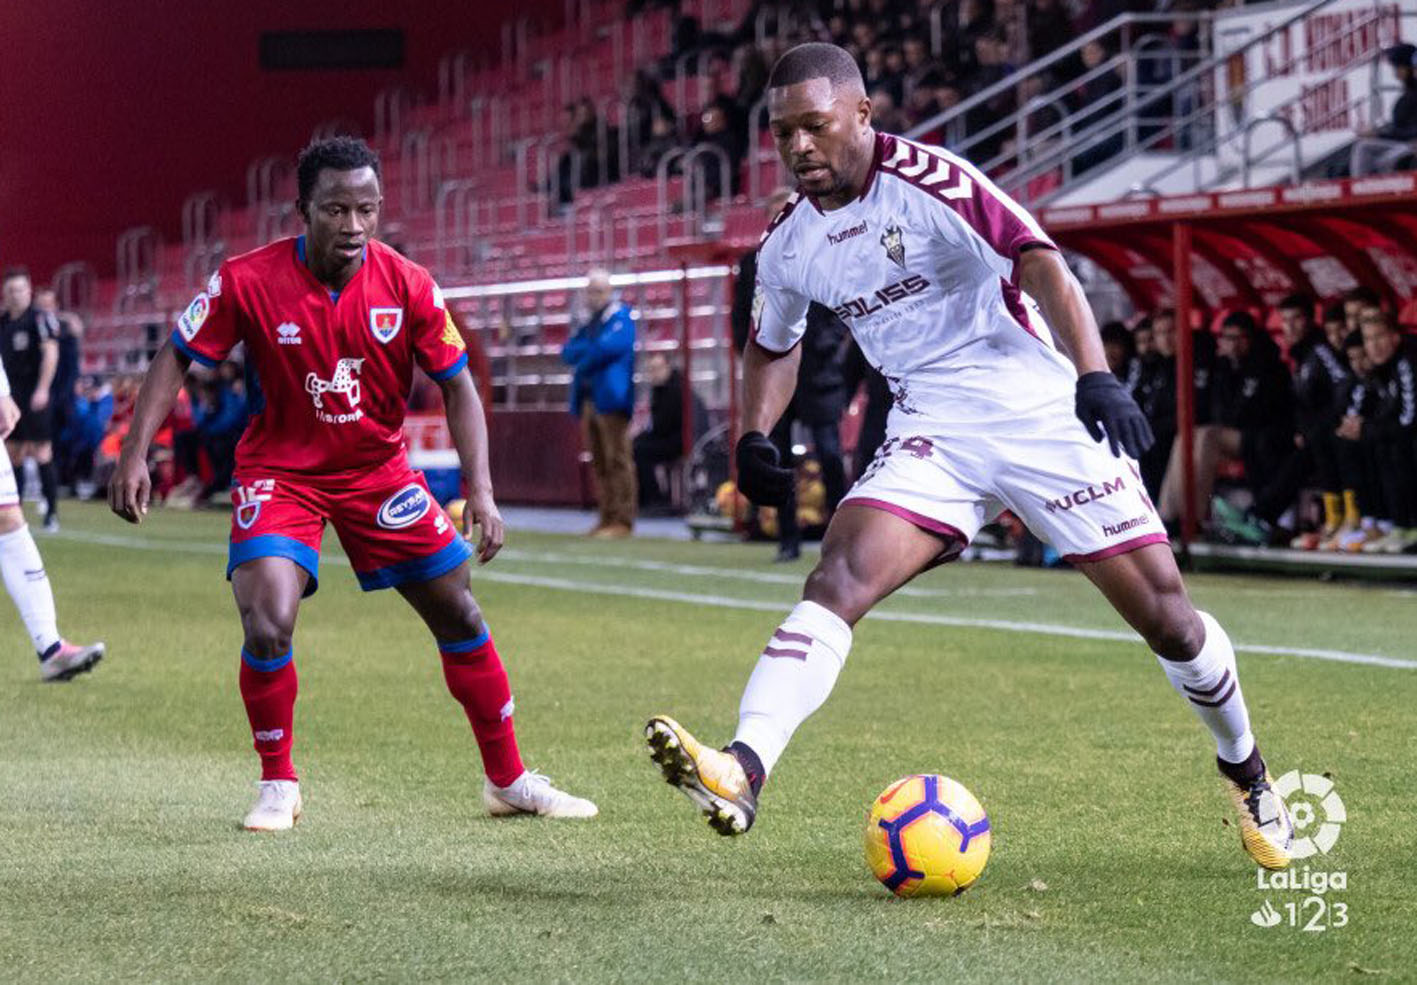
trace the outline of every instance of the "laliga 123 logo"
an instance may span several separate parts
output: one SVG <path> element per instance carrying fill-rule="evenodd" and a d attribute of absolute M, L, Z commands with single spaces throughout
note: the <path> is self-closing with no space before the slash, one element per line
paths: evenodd
<path fill-rule="evenodd" d="M 1296 869 L 1292 867 L 1272 872 L 1257 868 L 1257 888 L 1263 891 L 1285 890 L 1305 893 L 1301 899 L 1280 902 L 1277 907 L 1267 896 L 1250 918 L 1251 922 L 1262 929 L 1282 924 L 1311 933 L 1347 926 L 1349 917 L 1347 902 L 1329 897 L 1329 892 L 1347 890 L 1347 872 L 1343 870 L 1314 870 L 1306 864 Z M 1290 850 L 1291 862 L 1328 854 L 1337 842 L 1346 818 L 1346 809 L 1330 777 L 1318 774 L 1302 774 L 1296 770 L 1283 774 L 1273 784 L 1273 792 L 1283 800 L 1290 814 L 1294 832 Z"/>

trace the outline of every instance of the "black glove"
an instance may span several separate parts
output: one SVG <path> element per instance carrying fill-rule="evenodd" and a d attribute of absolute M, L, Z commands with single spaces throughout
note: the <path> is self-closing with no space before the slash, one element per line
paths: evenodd
<path fill-rule="evenodd" d="M 762 506 L 778 506 L 784 503 L 792 492 L 795 479 L 795 471 L 780 467 L 778 450 L 768 437 L 757 431 L 749 431 L 740 438 L 736 447 L 736 457 L 739 489 L 752 503 Z"/>
<path fill-rule="evenodd" d="M 1077 380 L 1075 410 L 1077 415 L 1095 441 L 1101 442 L 1105 435 L 1113 455 L 1120 457 L 1123 450 L 1131 458 L 1139 458 L 1154 442 L 1152 430 L 1142 411 L 1111 372 L 1098 372 L 1085 373 Z"/>

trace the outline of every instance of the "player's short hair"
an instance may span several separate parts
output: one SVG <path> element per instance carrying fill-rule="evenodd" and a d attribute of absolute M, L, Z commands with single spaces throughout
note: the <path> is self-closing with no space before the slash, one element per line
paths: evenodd
<path fill-rule="evenodd" d="M 1344 305 L 1342 301 L 1337 301 L 1330 304 L 1324 309 L 1323 316 L 1324 323 L 1343 323 L 1346 319 L 1346 315 Z"/>
<path fill-rule="evenodd" d="M 865 91 L 864 81 L 856 61 L 845 49 L 833 44 L 821 42 L 799 44 L 785 52 L 774 65 L 768 81 L 768 88 L 779 88 L 818 78 L 828 78 L 833 88 L 852 87 Z"/>
<path fill-rule="evenodd" d="M 7 283 L 12 280 L 20 278 L 29 279 L 30 275 L 28 268 L 21 266 L 13 266 L 6 269 L 0 279 L 0 283 Z"/>
<path fill-rule="evenodd" d="M 1280 311 L 1293 310 L 1299 310 L 1311 317 L 1314 311 L 1314 301 L 1309 295 L 1301 292 L 1295 292 L 1284 297 L 1277 306 Z"/>
<path fill-rule="evenodd" d="M 382 181 L 381 167 L 379 156 L 364 140 L 354 136 L 341 135 L 313 141 L 302 150 L 297 161 L 297 174 L 298 196 L 301 202 L 309 201 L 320 172 L 326 169 L 349 171 L 367 167 L 372 168 L 377 178 Z"/>

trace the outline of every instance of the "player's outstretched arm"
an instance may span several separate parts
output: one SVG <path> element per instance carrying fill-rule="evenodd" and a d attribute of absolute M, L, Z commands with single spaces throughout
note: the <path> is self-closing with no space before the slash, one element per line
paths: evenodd
<path fill-rule="evenodd" d="M 735 449 L 739 488 L 750 501 L 759 505 L 778 505 L 786 500 L 795 478 L 793 471 L 780 466 L 778 452 L 767 436 L 784 413 L 794 394 L 801 357 L 801 346 L 797 345 L 782 354 L 772 352 L 751 340 L 744 350 L 744 432 Z"/>
<path fill-rule="evenodd" d="M 1026 250 L 1017 261 L 1019 285 L 1040 307 L 1061 348 L 1074 364 L 1079 375 L 1075 401 L 1075 412 L 1095 441 L 1107 441 L 1113 454 L 1138 457 L 1150 447 L 1154 440 L 1148 421 L 1131 396 L 1109 370 L 1099 332 L 1085 294 L 1060 254 L 1053 249 Z"/>
<path fill-rule="evenodd" d="M 109 505 L 117 515 L 132 523 L 139 523 L 148 511 L 151 485 L 146 459 L 150 445 L 158 429 L 170 413 L 191 362 L 189 358 L 177 351 L 169 339 L 159 351 L 148 371 L 137 398 L 130 428 L 124 440 L 117 465 L 109 486 Z"/>
<path fill-rule="evenodd" d="M 450 431 L 459 458 L 463 479 L 468 491 L 463 517 L 464 534 L 470 541 L 474 524 L 481 530 L 476 555 L 482 565 L 493 559 L 504 543 L 505 533 L 504 523 L 494 502 L 488 455 L 488 436 L 484 412 L 472 376 L 464 370 L 440 382 Z"/>

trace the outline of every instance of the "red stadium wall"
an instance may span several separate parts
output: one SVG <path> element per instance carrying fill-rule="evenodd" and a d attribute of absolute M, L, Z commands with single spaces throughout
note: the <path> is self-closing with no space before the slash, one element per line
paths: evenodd
<path fill-rule="evenodd" d="M 0 264 L 25 263 L 42 279 L 58 264 L 75 258 L 96 261 L 101 272 L 112 272 L 115 235 L 128 226 L 154 222 L 171 242 L 180 236 L 180 202 L 192 191 L 213 187 L 234 202 L 244 202 L 244 170 L 252 158 L 297 150 L 319 121 L 349 118 L 371 132 L 373 98 L 384 86 L 406 81 L 435 96 L 439 56 L 460 47 L 495 56 L 501 49 L 500 23 L 510 9 L 554 23 L 564 8 L 563 0 L 425 0 L 405 6 L 365 0 L 284 2 L 194 3 L 184 0 L 46 0 L 21 0 L 0 10 L 0 35 L 7 39 L 0 91 Z M 406 68 L 399 70 L 264 72 L 259 66 L 258 39 L 263 30 L 402 28 Z"/>

